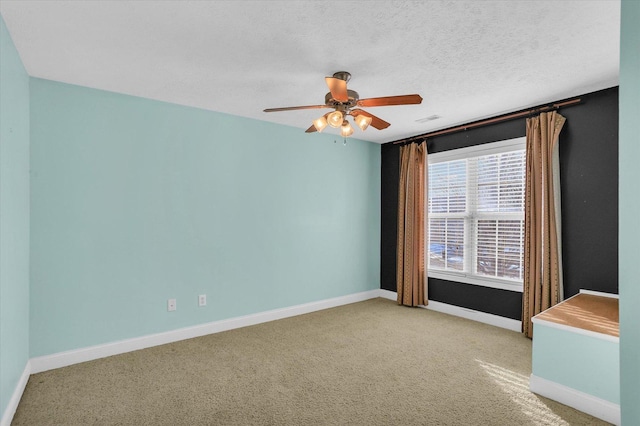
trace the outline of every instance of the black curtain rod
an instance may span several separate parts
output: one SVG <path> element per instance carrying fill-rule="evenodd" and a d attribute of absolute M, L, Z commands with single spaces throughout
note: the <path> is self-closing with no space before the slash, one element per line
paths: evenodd
<path fill-rule="evenodd" d="M 581 98 L 576 98 L 560 102 L 545 106 L 504 115 L 488 119 L 478 121 L 438 131 L 428 133 L 400 140 L 393 142 L 393 144 L 402 144 L 425 140 L 430 137 L 439 136 L 486 125 L 498 123 L 518 118 L 552 110 L 556 110 L 562 107 L 575 105 L 581 102 Z"/>

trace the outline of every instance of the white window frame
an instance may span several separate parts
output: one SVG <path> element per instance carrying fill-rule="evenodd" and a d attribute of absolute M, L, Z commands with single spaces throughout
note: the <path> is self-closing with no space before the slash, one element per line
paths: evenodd
<path fill-rule="evenodd" d="M 428 154 L 428 165 L 439 163 L 501 153 L 526 149 L 526 136 L 512 139 L 478 145 L 464 148 L 450 150 L 432 154 Z M 444 271 L 440 270 L 432 270 L 428 268 L 429 256 L 425 256 L 425 266 L 427 269 L 429 277 L 458 282 L 519 292 L 523 292 L 523 286 L 522 282 L 512 280 L 481 276 L 468 272 Z M 472 271 L 472 265 L 474 261 L 473 256 L 466 256 L 465 252 L 465 271 Z M 467 246 L 471 233 L 468 224 L 465 227 L 465 246 Z M 476 193 L 471 193 L 467 187 L 467 202 L 469 202 L 469 197 L 477 197 Z M 425 240 L 426 245 L 425 250 L 429 254 L 429 241 L 427 237 Z M 429 229 L 428 218 L 424 228 Z"/>

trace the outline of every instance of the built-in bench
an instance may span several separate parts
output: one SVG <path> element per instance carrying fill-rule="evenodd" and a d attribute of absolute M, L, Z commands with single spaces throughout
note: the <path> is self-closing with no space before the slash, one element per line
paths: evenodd
<path fill-rule="evenodd" d="M 619 328 L 618 295 L 582 290 L 579 294 L 560 303 L 532 318 L 534 326 L 532 362 L 532 374 L 530 380 L 530 391 L 562 403 L 614 424 L 620 425 Z"/>

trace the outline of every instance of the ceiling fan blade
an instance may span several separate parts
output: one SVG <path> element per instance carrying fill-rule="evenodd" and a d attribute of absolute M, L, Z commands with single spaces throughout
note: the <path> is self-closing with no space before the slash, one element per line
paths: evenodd
<path fill-rule="evenodd" d="M 391 125 L 387 122 L 363 110 L 359 109 L 354 109 L 349 112 L 353 116 L 363 115 L 372 119 L 371 123 L 370 125 L 375 128 L 379 130 L 385 129 Z"/>
<path fill-rule="evenodd" d="M 273 108 L 269 108 L 262 111 L 266 112 L 273 112 L 286 111 L 295 110 L 312 109 L 331 108 L 330 106 L 324 105 L 311 105 L 307 106 L 297 106 L 289 107 Z"/>
<path fill-rule="evenodd" d="M 333 77 L 325 77 L 325 80 L 334 100 L 341 102 L 346 102 L 349 100 L 347 90 L 347 81 L 343 80 Z"/>
<path fill-rule="evenodd" d="M 422 101 L 422 97 L 417 94 L 407 95 L 395 96 L 360 99 L 356 104 L 361 107 L 393 106 L 397 105 L 420 104 Z"/>

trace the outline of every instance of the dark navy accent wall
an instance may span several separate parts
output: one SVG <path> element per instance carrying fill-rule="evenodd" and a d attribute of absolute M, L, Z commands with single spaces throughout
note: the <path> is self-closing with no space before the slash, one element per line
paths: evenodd
<path fill-rule="evenodd" d="M 561 109 L 560 113 L 568 119 L 560 135 L 560 170 L 561 178 L 563 258 L 565 298 L 576 294 L 581 288 L 618 294 L 618 88 L 616 87 L 580 96 L 583 103 Z M 396 253 L 399 164 L 399 145 L 388 143 L 381 146 L 381 289 L 396 291 Z M 428 299 L 514 319 L 521 319 L 521 293 L 430 278 L 428 282 Z M 525 119 L 523 118 L 431 138 L 427 141 L 429 153 L 433 153 L 525 136 Z"/>

